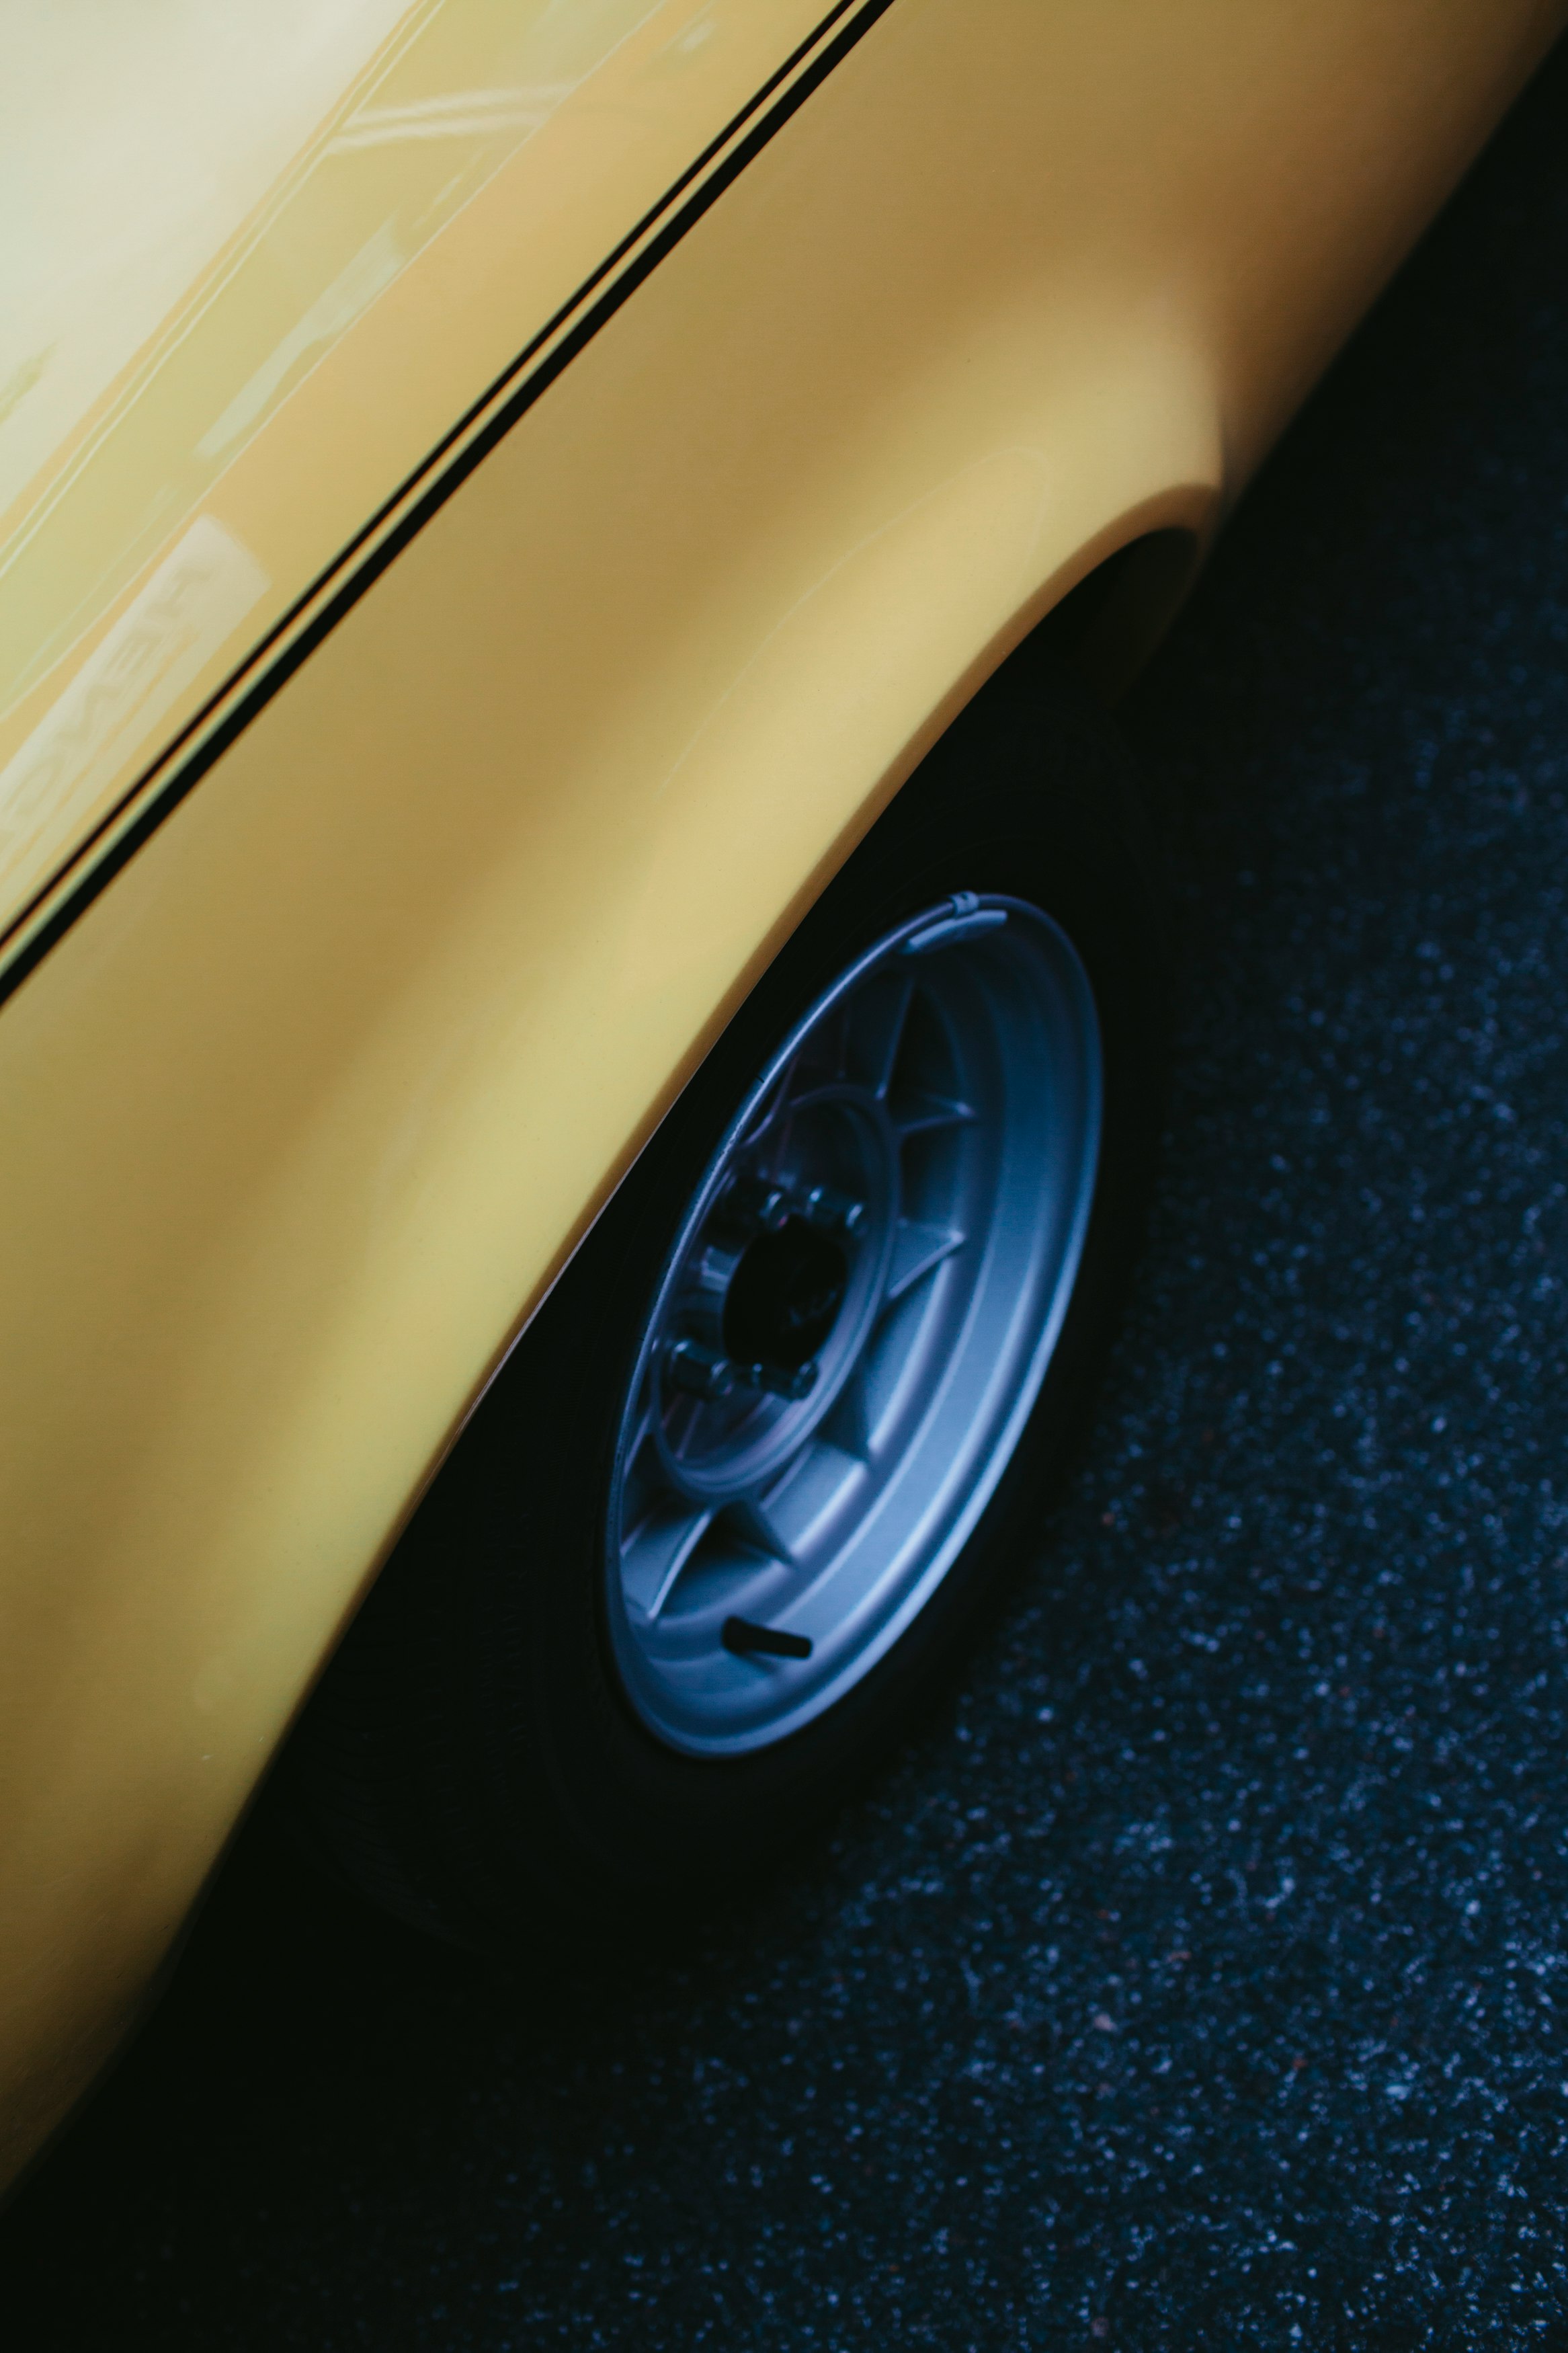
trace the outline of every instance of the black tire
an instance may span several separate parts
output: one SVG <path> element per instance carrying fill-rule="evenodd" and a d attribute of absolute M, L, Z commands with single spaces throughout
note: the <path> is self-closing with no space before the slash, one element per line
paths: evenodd
<path fill-rule="evenodd" d="M 329 1668 L 291 1745 L 281 1782 L 312 1838 L 363 1890 L 413 1923 L 492 1952 L 595 1938 L 634 1918 L 689 1909 L 766 1867 L 843 1799 L 947 1678 L 984 1602 L 1030 1544 L 1083 1424 L 1140 1235 L 1162 1114 L 1169 970 L 1161 862 L 1129 759 L 1108 720 L 1064 684 L 1035 644 L 1016 655 L 943 739 L 805 920 L 714 1048 L 484 1401 Z M 971 1538 L 916 1620 L 861 1681 L 805 1728 L 750 1754 L 712 1759 L 677 1753 L 645 1729 L 624 1697 L 603 1621 L 602 1519 L 619 1410 L 646 1304 L 687 1201 L 743 1092 L 804 1008 L 868 943 L 956 889 L 1021 896 L 1053 917 L 1075 945 L 1096 997 L 1104 1060 L 1103 1124 L 1094 1204 L 1068 1312 L 1026 1432 Z"/>

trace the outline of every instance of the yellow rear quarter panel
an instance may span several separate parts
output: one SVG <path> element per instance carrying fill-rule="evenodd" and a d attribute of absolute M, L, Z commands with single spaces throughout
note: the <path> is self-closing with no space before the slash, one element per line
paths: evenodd
<path fill-rule="evenodd" d="M 19 2162 L 89 2078 L 142 1996 L 322 1656 L 499 1356 L 749 981 L 949 717 L 1050 601 L 1121 539 L 1168 523 L 1207 536 L 1223 507 L 1542 51 L 1557 15 L 1523 0 L 900 0 L 454 494 L 40 965 L 0 1015 L 4 1604 L 0 1667 L 0 2094 Z"/>

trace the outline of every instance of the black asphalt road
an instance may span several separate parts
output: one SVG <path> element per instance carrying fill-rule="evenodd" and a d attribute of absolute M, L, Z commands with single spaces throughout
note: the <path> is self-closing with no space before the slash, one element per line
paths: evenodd
<path fill-rule="evenodd" d="M 241 1850 L 160 2014 L 120 2073 L 0 2227 L 0 2329 L 17 2352 L 150 2345 L 174 2353 L 738 2348 L 1475 2348 L 1568 2343 L 1568 55 L 1532 93 L 1260 483 L 1128 720 L 1177 802 L 1187 971 L 1173 1132 L 1152 1243 L 1088 1465 L 952 1704 L 792 1876 L 680 1954 L 618 1954 L 592 1982 L 522 1991 L 327 1896 L 253 1837 Z"/>

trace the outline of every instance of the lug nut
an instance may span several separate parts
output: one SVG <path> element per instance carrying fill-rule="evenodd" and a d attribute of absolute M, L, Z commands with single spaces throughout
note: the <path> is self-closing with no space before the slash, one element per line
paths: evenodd
<path fill-rule="evenodd" d="M 748 1234 L 781 1230 L 795 1208 L 789 1191 L 768 1179 L 743 1176 L 732 1179 L 717 1207 L 722 1221 Z"/>
<path fill-rule="evenodd" d="M 820 1184 L 801 1192 L 757 1176 L 739 1176 L 732 1181 L 718 1203 L 717 1216 L 723 1224 L 748 1236 L 782 1230 L 792 1217 L 803 1219 L 816 1229 L 852 1239 L 862 1229 L 866 1216 L 865 1202 Z"/>
<path fill-rule="evenodd" d="M 820 1367 L 814 1362 L 795 1369 L 761 1362 L 739 1363 L 694 1341 L 685 1338 L 671 1345 L 665 1355 L 664 1374 L 671 1387 L 708 1401 L 727 1397 L 740 1387 L 774 1395 L 789 1401 L 798 1401 L 808 1396 L 816 1384 Z"/>
<path fill-rule="evenodd" d="M 856 1237 L 865 1223 L 866 1204 L 862 1201 L 823 1186 L 816 1186 L 805 1194 L 799 1204 L 799 1212 L 816 1229 L 850 1238 Z"/>
<path fill-rule="evenodd" d="M 664 1368 L 667 1379 L 677 1388 L 700 1398 L 713 1400 L 730 1395 L 736 1385 L 737 1370 L 726 1356 L 689 1339 L 675 1342 L 667 1351 Z"/>
<path fill-rule="evenodd" d="M 793 1369 L 759 1362 L 747 1365 L 734 1365 L 731 1367 L 736 1378 L 744 1386 L 793 1402 L 799 1401 L 810 1394 L 816 1382 L 819 1367 L 815 1361 Z"/>

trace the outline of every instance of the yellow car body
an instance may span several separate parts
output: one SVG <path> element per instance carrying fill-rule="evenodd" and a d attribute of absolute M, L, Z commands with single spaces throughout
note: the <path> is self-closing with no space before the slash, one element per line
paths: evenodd
<path fill-rule="evenodd" d="M 0 359 L 0 919 L 5 926 L 1 1029 L 0 2116 L 13 2171 L 69 2108 L 135 2014 L 305 1692 L 488 1378 L 747 987 L 925 751 L 1023 634 L 1120 549 L 1085 654 L 1110 679 L 1146 651 L 1237 491 L 1551 41 L 1561 0 L 481 0 L 207 11 L 146 5 L 124 28 L 40 9 L 29 69 L 0 98 L 40 229 Z"/>

